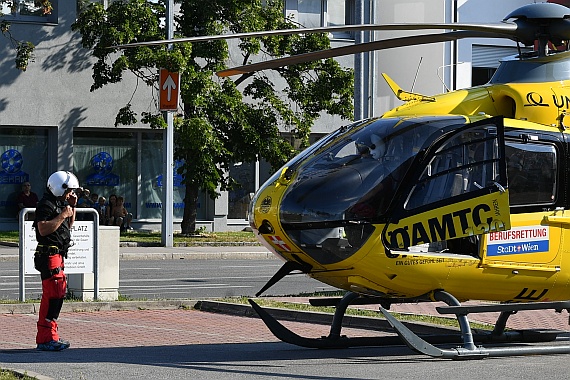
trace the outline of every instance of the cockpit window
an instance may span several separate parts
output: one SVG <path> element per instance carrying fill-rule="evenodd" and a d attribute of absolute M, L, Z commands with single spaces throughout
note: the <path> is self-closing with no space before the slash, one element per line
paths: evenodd
<path fill-rule="evenodd" d="M 348 129 L 320 148 L 303 157 L 295 168 L 296 174 L 283 197 L 280 208 L 280 220 L 289 237 L 322 264 L 336 262 L 351 255 L 364 244 L 374 230 L 371 222 L 379 220 L 385 215 L 403 179 L 419 152 L 439 137 L 446 128 L 462 126 L 466 123 L 464 117 L 428 117 L 404 119 L 378 119 Z"/>
<path fill-rule="evenodd" d="M 505 150 L 506 151 L 510 201 L 512 205 L 551 204 L 555 202 L 556 196 L 556 173 L 557 169 L 556 150 L 553 145 L 530 143 L 525 143 L 507 142 Z"/>
<path fill-rule="evenodd" d="M 447 199 L 476 190 L 494 186 L 494 181 L 499 177 L 499 153 L 496 126 L 478 126 L 466 130 L 449 140 L 437 150 L 425 168 L 417 183 L 413 188 L 404 209 L 410 210 Z"/>

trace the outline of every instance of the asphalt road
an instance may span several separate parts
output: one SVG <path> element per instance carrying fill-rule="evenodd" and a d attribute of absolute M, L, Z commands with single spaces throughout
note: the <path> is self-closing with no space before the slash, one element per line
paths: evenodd
<path fill-rule="evenodd" d="M 173 259 L 169 260 L 121 260 L 119 266 L 119 294 L 134 299 L 188 299 L 217 298 L 233 296 L 254 296 L 282 265 L 282 261 L 275 259 L 250 260 L 214 259 Z M 264 295 L 290 295 L 335 289 L 301 274 L 292 274 L 269 289 Z M 0 299 L 17 300 L 19 296 L 19 277 L 18 262 L 2 262 L 2 274 L 0 278 Z M 25 281 L 26 289 L 26 299 L 38 299 L 41 295 L 41 284 L 39 275 L 26 275 Z"/>

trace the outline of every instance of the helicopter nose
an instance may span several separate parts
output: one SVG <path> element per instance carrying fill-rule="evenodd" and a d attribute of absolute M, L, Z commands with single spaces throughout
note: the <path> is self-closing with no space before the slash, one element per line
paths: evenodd
<path fill-rule="evenodd" d="M 354 190 L 362 184 L 362 174 L 352 168 L 345 168 L 331 173 L 311 174 L 296 181 L 282 199 L 280 206 L 280 214 L 282 223 L 309 222 L 320 222 L 330 220 L 340 220 L 344 218 L 344 214 L 350 204 L 354 203 L 358 196 Z"/>
<path fill-rule="evenodd" d="M 354 206 L 362 196 L 362 185 L 369 186 L 363 178 L 367 176 L 357 167 L 348 166 L 325 172 L 319 172 L 306 173 L 295 180 L 289 187 L 283 196 L 279 205 L 279 226 L 284 234 L 299 250 L 302 255 L 307 255 L 321 265 L 326 265 L 342 261 L 353 255 L 366 241 L 375 229 L 373 225 L 366 221 L 346 219 L 353 216 Z M 259 232 L 266 231 L 277 227 L 268 223 L 261 223 Z"/>

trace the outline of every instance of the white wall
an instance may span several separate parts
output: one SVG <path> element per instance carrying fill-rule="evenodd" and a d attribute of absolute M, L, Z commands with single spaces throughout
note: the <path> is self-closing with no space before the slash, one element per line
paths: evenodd
<path fill-rule="evenodd" d="M 473 44 L 487 44 L 501 46 L 516 46 L 513 41 L 498 39 L 467 39 L 458 41 L 456 54 L 452 43 L 442 43 L 405 47 L 377 52 L 376 73 L 386 72 L 405 90 L 411 90 L 416 72 L 419 70 L 413 91 L 427 95 L 433 95 L 446 91 L 446 87 L 464 88 L 471 86 L 471 60 Z M 379 0 L 376 7 L 376 17 L 379 24 L 394 23 L 448 22 L 453 21 L 465 23 L 498 23 L 513 10 L 533 2 L 532 0 L 446 0 L 442 1 L 426 0 Z M 382 78 L 379 75 L 376 98 L 376 113 L 380 114 L 400 104 Z M 400 32 L 376 32 L 376 39 L 410 35 Z"/>
<path fill-rule="evenodd" d="M 497 23 L 514 10 L 520 7 L 535 2 L 527 0 L 458 0 L 458 22 L 465 23 Z M 466 39 L 458 42 L 457 69 L 457 75 L 456 88 L 466 88 L 471 86 L 471 79 L 472 45 L 516 46 L 516 42 L 506 39 L 483 39 Z"/>
<path fill-rule="evenodd" d="M 376 113 L 380 114 L 402 103 L 395 96 L 380 75 L 380 73 L 386 73 L 391 77 L 405 90 L 409 91 L 413 88 L 414 92 L 430 94 L 441 92 L 445 89 L 438 75 L 438 69 L 442 68 L 449 63 L 449 56 L 444 52 L 448 43 L 440 43 L 425 45 L 404 47 L 380 51 L 376 53 L 376 70 L 378 81 L 376 103 Z M 376 10 L 376 19 L 378 24 L 403 23 L 444 23 L 450 20 L 450 1 L 391 0 L 382 0 L 377 3 Z M 376 32 L 376 40 L 419 34 L 423 32 Z M 414 79 L 418 72 L 416 83 L 414 85 Z M 440 70 L 440 76 L 444 72 Z"/>

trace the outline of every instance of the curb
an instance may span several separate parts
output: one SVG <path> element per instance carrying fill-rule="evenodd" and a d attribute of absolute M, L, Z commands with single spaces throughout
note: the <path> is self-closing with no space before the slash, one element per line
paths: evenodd
<path fill-rule="evenodd" d="M 98 302 L 64 302 L 61 312 L 91 312 L 115 310 L 162 310 L 185 309 L 195 309 L 200 311 L 253 318 L 260 318 L 250 305 L 208 300 L 160 300 L 158 301 L 120 301 Z M 279 308 L 262 307 L 278 320 L 325 325 L 331 325 L 333 318 L 333 314 L 329 313 Z M 359 316 L 345 315 L 342 322 L 343 328 L 352 328 L 372 330 L 394 332 L 386 319 Z M 456 328 L 426 323 L 402 321 L 406 326 L 416 333 L 421 334 L 440 334 L 444 331 L 457 332 Z M 0 304 L 0 314 L 36 314 L 39 310 L 39 302 L 37 303 L 9 304 Z"/>
<path fill-rule="evenodd" d="M 9 372 L 10 372 L 15 376 L 18 378 L 23 378 L 27 376 L 27 377 L 32 378 L 38 380 L 56 380 L 52 378 L 47 376 L 46 376 L 30 371 L 21 369 L 3 368 L 2 369 Z"/>
<path fill-rule="evenodd" d="M 263 309 L 276 319 L 280 321 L 288 321 L 314 324 L 331 325 L 333 318 L 333 314 L 321 312 L 294 310 L 279 308 L 263 307 Z M 259 318 L 257 314 L 250 305 L 238 304 L 206 300 L 196 301 L 194 308 L 201 311 L 247 317 Z M 395 332 L 386 319 L 359 316 L 345 315 L 342 320 L 342 327 L 390 332 Z M 440 334 L 443 332 L 459 332 L 456 328 L 425 323 L 401 321 L 404 325 L 417 334 Z"/>
<path fill-rule="evenodd" d="M 192 243 L 181 242 L 172 244 L 175 247 L 227 247 L 236 246 L 236 247 L 263 246 L 259 243 L 255 242 L 194 242 Z M 121 247 L 163 247 L 161 243 L 130 242 L 120 242 L 119 245 Z M 19 247 L 19 242 L 14 242 L 0 241 L 0 246 L 13 247 Z"/>
<path fill-rule="evenodd" d="M 265 259 L 278 259 L 272 252 L 221 252 L 201 253 L 197 252 L 189 253 L 182 253 L 178 252 L 176 253 L 119 253 L 119 260 L 162 260 L 181 259 L 196 260 L 245 259 L 256 259 L 260 260 Z M 0 262 L 15 262 L 19 261 L 19 255 L 0 255 Z"/>
<path fill-rule="evenodd" d="M 190 243 L 184 242 L 177 243 L 173 243 L 173 247 L 227 247 L 236 246 L 236 247 L 263 246 L 259 243 L 255 242 L 194 242 Z M 162 247 L 161 243 L 130 242 L 120 242 L 119 245 L 121 247 Z"/>
<path fill-rule="evenodd" d="M 198 301 L 194 300 L 179 300 L 165 301 L 162 300 L 158 301 L 120 301 L 98 302 L 64 302 L 61 312 L 92 312 L 114 310 L 146 310 L 187 309 L 194 308 Z M 4 304 L 0 304 L 0 314 L 36 314 L 39 310 L 40 301 L 32 303 Z"/>
<path fill-rule="evenodd" d="M 272 253 L 268 252 L 221 252 L 199 253 L 119 253 L 119 260 L 155 260 L 178 259 L 200 260 L 215 259 L 274 259 L 278 258 Z"/>

